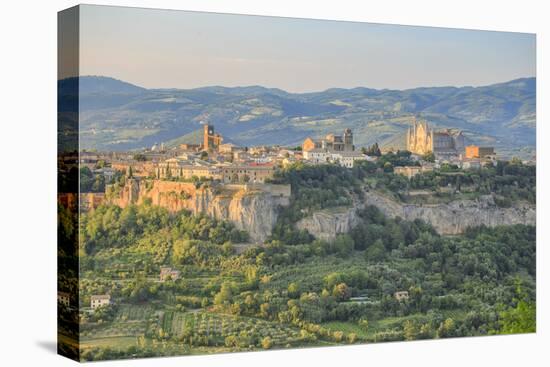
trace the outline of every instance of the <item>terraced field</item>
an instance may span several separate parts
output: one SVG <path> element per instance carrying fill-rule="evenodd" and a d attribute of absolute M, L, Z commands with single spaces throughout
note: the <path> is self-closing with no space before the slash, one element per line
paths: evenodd
<path fill-rule="evenodd" d="M 130 320 L 145 320 L 149 319 L 153 316 L 155 311 L 153 307 L 149 305 L 138 306 L 134 305 L 119 305 L 119 310 L 115 319 L 115 322 L 122 322 Z"/>
<path fill-rule="evenodd" d="M 147 330 L 151 322 L 156 322 L 155 312 L 152 306 L 146 305 L 142 306 L 130 305 L 120 305 L 117 313 L 111 323 L 99 323 L 86 325 L 83 329 L 83 337 L 86 339 L 111 338 L 120 337 L 130 337 L 134 338 L 143 335 Z"/>
<path fill-rule="evenodd" d="M 166 311 L 159 322 L 164 332 L 167 332 L 169 336 L 179 338 L 186 336 L 207 336 L 212 338 L 220 343 L 224 342 L 225 338 L 232 336 L 236 337 L 244 334 L 249 335 L 257 335 L 261 338 L 270 337 L 275 345 L 283 345 L 303 342 L 298 329 L 276 323 L 254 318 L 230 315 L 205 312 L 182 312 Z"/>

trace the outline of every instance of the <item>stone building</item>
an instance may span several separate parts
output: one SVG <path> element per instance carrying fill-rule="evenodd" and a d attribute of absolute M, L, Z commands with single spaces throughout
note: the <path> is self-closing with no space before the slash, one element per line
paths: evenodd
<path fill-rule="evenodd" d="M 177 157 L 168 159 L 162 162 L 156 164 L 153 176 L 160 179 L 190 179 L 194 177 L 198 178 L 215 179 L 221 179 L 221 174 L 219 168 L 213 163 L 198 158 L 198 156 L 194 154 L 186 154 L 184 153 Z"/>
<path fill-rule="evenodd" d="M 198 164 L 192 161 L 184 160 L 176 158 L 172 158 L 158 164 L 156 168 L 155 177 L 162 179 L 172 178 L 189 179 L 194 177 L 198 178 L 213 179 L 221 179 L 221 171 L 217 166 L 210 164 Z"/>
<path fill-rule="evenodd" d="M 316 149 L 320 149 L 328 151 L 354 151 L 355 149 L 353 142 L 353 135 L 352 130 L 348 128 L 344 130 L 343 135 L 328 134 L 324 138 L 316 140 L 308 137 L 304 141 L 302 145 L 302 149 L 304 152 L 309 151 Z"/>
<path fill-rule="evenodd" d="M 412 127 L 408 129 L 406 138 L 407 150 L 415 154 L 422 155 L 433 153 L 436 157 L 443 156 L 457 156 L 464 153 L 464 137 L 461 131 L 453 130 L 452 129 L 436 130 L 430 128 L 427 122 L 414 120 Z"/>
<path fill-rule="evenodd" d="M 131 168 L 132 176 L 137 177 L 149 177 L 153 175 L 155 171 L 156 163 L 152 161 L 148 161 L 142 162 L 132 160 L 130 161 L 113 161 L 111 165 L 113 170 L 121 172 L 127 175 Z"/>
<path fill-rule="evenodd" d="M 482 147 L 474 145 L 470 145 L 465 147 L 465 159 L 486 158 L 491 157 L 495 155 L 495 152 L 493 147 Z"/>
<path fill-rule="evenodd" d="M 201 146 L 200 144 L 184 143 L 179 145 L 179 150 L 182 152 L 197 152 L 200 150 Z"/>
<path fill-rule="evenodd" d="M 230 143 L 226 143 L 224 144 L 220 144 L 218 148 L 219 153 L 225 153 L 229 154 L 234 152 L 243 150 L 244 148 L 239 147 L 234 144 Z"/>
<path fill-rule="evenodd" d="M 92 295 L 91 298 L 91 309 L 95 309 L 102 306 L 108 305 L 112 302 L 111 301 L 110 295 Z"/>
<path fill-rule="evenodd" d="M 70 294 L 66 292 L 58 291 L 57 298 L 58 303 L 66 307 L 69 307 L 70 305 Z"/>
<path fill-rule="evenodd" d="M 163 282 L 169 280 L 176 280 L 180 278 L 180 271 L 175 269 L 173 269 L 170 267 L 161 267 L 160 270 L 160 281 Z"/>
<path fill-rule="evenodd" d="M 305 139 L 302 145 L 303 157 L 311 163 L 318 164 L 334 162 L 349 168 L 353 167 L 355 161 L 368 159 L 365 155 L 364 155 L 355 151 L 355 147 L 353 143 L 353 134 L 350 128 L 344 130 L 342 135 L 329 134 L 325 136 L 325 138 L 315 140 L 309 137 Z"/>
<path fill-rule="evenodd" d="M 303 158 L 308 161 L 315 164 L 319 164 L 326 163 L 330 162 L 331 157 L 331 153 L 328 151 L 323 149 L 317 148 L 313 149 L 303 151 Z"/>
<path fill-rule="evenodd" d="M 220 167 L 224 183 L 263 183 L 268 179 L 272 178 L 275 172 L 275 165 L 268 163 L 263 164 L 261 163 L 252 163 L 248 164 L 236 165 L 235 164 Z"/>
<path fill-rule="evenodd" d="M 394 297 L 397 301 L 401 301 L 408 300 L 409 298 L 409 292 L 407 291 L 398 291 L 394 293 Z"/>
<path fill-rule="evenodd" d="M 394 167 L 394 173 L 397 174 L 405 176 L 410 179 L 418 174 L 426 172 L 430 172 L 433 171 L 433 166 L 428 165 L 424 165 L 422 166 L 400 166 Z"/>
<path fill-rule="evenodd" d="M 356 161 L 361 161 L 369 159 L 366 155 L 359 152 L 353 151 L 343 151 L 341 152 L 335 152 L 331 153 L 331 161 L 337 163 L 341 166 L 349 168 L 353 167 Z"/>

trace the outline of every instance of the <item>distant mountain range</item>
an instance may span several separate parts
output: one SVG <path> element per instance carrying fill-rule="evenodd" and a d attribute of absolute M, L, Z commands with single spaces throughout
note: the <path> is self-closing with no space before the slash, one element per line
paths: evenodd
<path fill-rule="evenodd" d="M 191 89 L 146 89 L 112 78 L 97 76 L 85 76 L 78 79 L 70 78 L 59 81 L 59 110 L 67 109 L 78 82 L 80 91 L 81 147 L 88 149 L 109 150 L 127 150 L 148 147 L 156 143 L 174 144 L 193 141 L 201 136 L 195 132 L 207 121 L 230 142 L 243 145 L 275 144 L 298 145 L 308 136 L 319 137 L 331 132 L 339 132 L 348 127 L 353 129 L 356 146 L 363 146 L 378 142 L 384 147 L 404 148 L 404 134 L 414 116 L 419 115 L 436 128 L 461 128 L 470 143 L 495 146 L 502 155 L 533 156 L 535 151 L 536 107 L 536 78 L 524 78 L 482 87 L 429 87 L 404 90 L 380 90 L 365 88 L 342 89 L 336 88 L 314 93 L 289 93 L 279 89 L 256 86 L 230 88 L 217 86 Z"/>

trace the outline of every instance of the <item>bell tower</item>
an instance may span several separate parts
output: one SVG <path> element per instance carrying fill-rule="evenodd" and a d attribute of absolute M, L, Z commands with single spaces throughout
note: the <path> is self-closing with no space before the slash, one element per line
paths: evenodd
<path fill-rule="evenodd" d="M 344 142 L 344 150 L 347 151 L 352 151 L 354 150 L 353 139 L 353 134 L 351 129 L 348 128 L 344 130 L 343 140 Z"/>
<path fill-rule="evenodd" d="M 214 128 L 208 124 L 205 124 L 203 127 L 203 148 L 204 150 L 208 150 L 211 146 L 210 141 L 210 137 L 213 136 L 214 132 Z"/>

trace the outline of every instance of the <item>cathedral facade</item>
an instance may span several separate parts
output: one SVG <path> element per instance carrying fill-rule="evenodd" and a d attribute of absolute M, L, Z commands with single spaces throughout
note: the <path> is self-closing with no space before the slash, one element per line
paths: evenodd
<path fill-rule="evenodd" d="M 433 153 L 437 156 L 453 156 L 462 155 L 464 152 L 464 137 L 461 131 L 459 131 L 448 129 L 435 131 L 434 129 L 430 128 L 426 121 L 417 121 L 415 120 L 412 127 L 408 129 L 406 138 L 407 150 L 415 154 L 422 155 Z"/>

